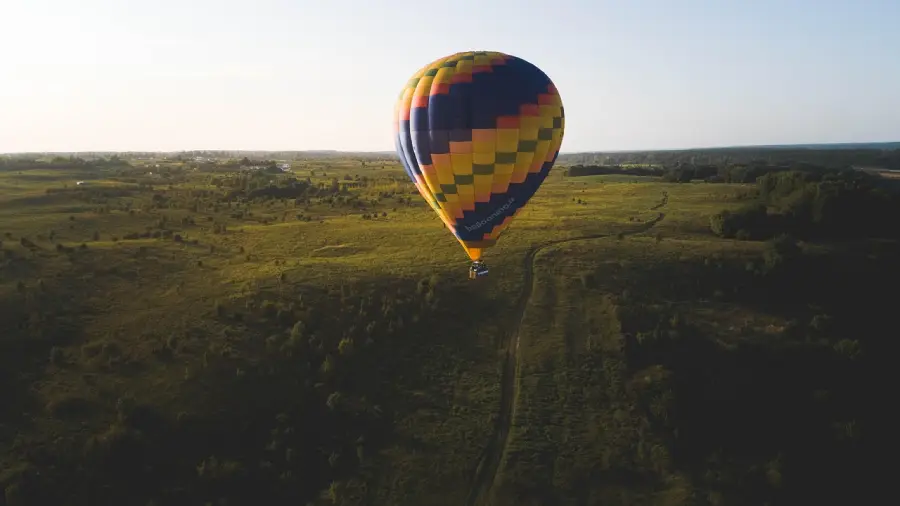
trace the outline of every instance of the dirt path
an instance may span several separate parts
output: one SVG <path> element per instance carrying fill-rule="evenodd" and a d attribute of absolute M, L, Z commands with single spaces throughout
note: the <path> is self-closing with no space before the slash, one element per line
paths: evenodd
<path fill-rule="evenodd" d="M 606 233 L 551 241 L 531 248 L 526 254 L 524 261 L 525 280 L 522 293 L 517 303 L 515 313 L 518 317 L 516 327 L 511 339 L 507 342 L 505 359 L 501 379 L 501 388 L 500 411 L 495 428 L 477 466 L 472 486 L 466 502 L 467 506 L 477 506 L 482 505 L 493 485 L 505 450 L 514 410 L 518 373 L 518 352 L 520 340 L 520 331 L 533 290 L 534 272 L 534 259 L 537 253 L 547 248 L 565 243 L 611 237 L 615 235 Z M 622 234 L 624 236 L 646 232 L 666 217 L 661 211 L 656 218 Z M 664 193 L 661 201 L 651 209 L 656 210 L 668 204 L 668 194 Z"/>

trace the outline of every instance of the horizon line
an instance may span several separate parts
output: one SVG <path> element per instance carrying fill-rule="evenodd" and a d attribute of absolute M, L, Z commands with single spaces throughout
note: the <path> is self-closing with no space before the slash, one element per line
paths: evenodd
<path fill-rule="evenodd" d="M 47 154 L 45 155 L 63 154 L 99 153 L 108 154 L 155 153 L 160 154 L 198 152 L 272 153 L 280 152 L 289 153 L 325 153 L 348 154 L 373 154 L 398 156 L 395 150 L 291 149 L 229 149 L 225 148 L 209 149 L 201 149 L 160 150 L 72 150 L 50 151 L 20 151 L 0 152 L 3 156 L 16 155 Z M 890 141 L 832 142 L 810 143 L 713 145 L 678 148 L 660 148 L 606 149 L 571 151 L 560 151 L 559 156 L 568 155 L 614 153 L 694 151 L 699 150 L 714 150 L 805 147 L 888 145 L 897 144 L 900 149 L 900 140 Z"/>

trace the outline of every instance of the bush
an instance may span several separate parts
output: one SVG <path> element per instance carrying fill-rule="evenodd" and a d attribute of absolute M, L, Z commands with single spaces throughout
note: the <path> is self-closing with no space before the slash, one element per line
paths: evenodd
<path fill-rule="evenodd" d="M 733 211 L 725 210 L 712 216 L 710 220 L 710 228 L 713 233 L 723 238 L 737 238 L 739 231 L 744 239 L 766 237 L 768 230 L 768 215 L 766 206 L 760 203 L 754 203 Z"/>
<path fill-rule="evenodd" d="M 47 403 L 45 410 L 53 416 L 57 418 L 66 418 L 83 417 L 90 413 L 93 405 L 90 401 L 81 397 L 73 395 L 65 395 L 59 398 L 54 399 Z"/>
<path fill-rule="evenodd" d="M 763 251 L 764 271 L 768 273 L 793 264 L 803 255 L 802 250 L 796 240 L 792 237 L 786 234 L 782 234 L 767 243 L 766 249 Z"/>
<path fill-rule="evenodd" d="M 584 273 L 580 275 L 580 279 L 582 286 L 586 289 L 592 289 L 597 287 L 597 281 L 595 275 L 592 273 Z"/>
<path fill-rule="evenodd" d="M 264 316 L 267 318 L 273 318 L 277 316 L 277 307 L 274 302 L 266 299 L 263 303 L 261 308 Z"/>
<path fill-rule="evenodd" d="M 4 491 L 5 505 L 10 506 L 16 506 L 25 505 L 25 494 L 23 494 L 21 487 L 18 483 L 11 483 L 5 487 Z"/>
<path fill-rule="evenodd" d="M 65 361 L 65 356 L 64 351 L 60 348 L 55 346 L 51 348 L 50 355 L 50 363 L 57 366 L 63 365 Z"/>

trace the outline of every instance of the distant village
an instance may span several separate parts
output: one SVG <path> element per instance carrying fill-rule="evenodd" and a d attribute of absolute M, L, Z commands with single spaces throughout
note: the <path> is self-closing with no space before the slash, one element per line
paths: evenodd
<path fill-rule="evenodd" d="M 218 159 L 200 156 L 193 157 L 193 161 L 197 163 L 217 163 Z M 290 172 L 292 171 L 290 163 L 286 162 L 280 162 L 275 166 L 283 172 Z M 261 170 L 266 168 L 269 166 L 259 165 L 250 165 L 241 167 L 245 170 L 255 171 L 256 170 Z"/>
<path fill-rule="evenodd" d="M 283 172 L 292 172 L 292 170 L 289 163 L 280 163 L 276 166 Z M 250 171 L 261 170 L 267 168 L 266 166 L 256 165 L 249 166 L 244 166 L 243 169 L 246 170 L 252 170 Z"/>

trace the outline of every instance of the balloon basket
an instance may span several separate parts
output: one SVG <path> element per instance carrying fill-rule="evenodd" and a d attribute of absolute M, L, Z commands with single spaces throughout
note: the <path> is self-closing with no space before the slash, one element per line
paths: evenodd
<path fill-rule="evenodd" d="M 489 271 L 487 265 L 482 261 L 474 261 L 469 269 L 469 279 L 472 280 L 478 279 L 487 276 Z"/>

